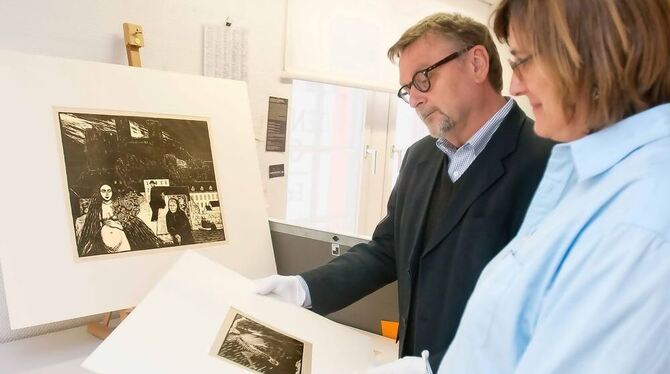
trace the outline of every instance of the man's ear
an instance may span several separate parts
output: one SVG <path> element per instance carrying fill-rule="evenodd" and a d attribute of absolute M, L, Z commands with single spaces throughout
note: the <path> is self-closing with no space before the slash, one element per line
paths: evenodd
<path fill-rule="evenodd" d="M 487 81 L 488 77 L 489 65 L 489 55 L 485 47 L 478 45 L 472 48 L 471 66 L 477 83 L 481 83 Z"/>

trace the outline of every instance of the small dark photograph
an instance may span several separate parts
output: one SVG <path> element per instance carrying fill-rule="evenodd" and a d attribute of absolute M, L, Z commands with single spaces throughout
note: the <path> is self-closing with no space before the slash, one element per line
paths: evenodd
<path fill-rule="evenodd" d="M 202 243 L 225 241 L 223 217 L 220 205 L 207 120 L 147 117 L 106 112 L 89 112 L 57 111 L 73 221 L 73 228 L 78 258 Z"/>
<path fill-rule="evenodd" d="M 309 374 L 308 356 L 311 352 L 310 345 L 283 334 L 234 311 L 232 322 L 226 332 L 223 342 L 218 351 L 218 356 L 258 373 L 269 374 Z"/>

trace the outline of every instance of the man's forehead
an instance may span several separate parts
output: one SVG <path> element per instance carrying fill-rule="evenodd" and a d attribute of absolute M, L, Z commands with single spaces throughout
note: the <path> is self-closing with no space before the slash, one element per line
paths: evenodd
<path fill-rule="evenodd" d="M 444 36 L 433 33 L 426 33 L 407 46 L 399 55 L 399 61 L 400 77 L 401 81 L 410 79 L 414 73 L 433 64 L 445 56 L 445 54 L 455 50 L 457 46 L 456 42 Z"/>

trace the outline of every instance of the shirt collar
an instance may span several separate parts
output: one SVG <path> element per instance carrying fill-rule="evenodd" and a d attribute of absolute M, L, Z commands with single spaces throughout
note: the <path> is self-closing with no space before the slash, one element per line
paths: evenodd
<path fill-rule="evenodd" d="M 568 147 L 570 151 L 578 176 L 578 180 L 582 181 L 605 171 L 612 167 L 635 150 L 649 143 L 664 137 L 670 136 L 670 104 L 663 104 L 628 117 L 612 125 L 580 139 L 556 147 Z"/>
<path fill-rule="evenodd" d="M 476 157 L 485 147 L 506 116 L 511 110 L 514 105 L 514 100 L 510 98 L 506 98 L 507 102 L 478 129 L 476 133 L 471 136 L 463 145 L 469 144 L 473 148 Z M 441 151 L 445 152 L 450 158 L 460 149 L 458 148 L 443 138 L 438 138 L 436 144 Z"/>

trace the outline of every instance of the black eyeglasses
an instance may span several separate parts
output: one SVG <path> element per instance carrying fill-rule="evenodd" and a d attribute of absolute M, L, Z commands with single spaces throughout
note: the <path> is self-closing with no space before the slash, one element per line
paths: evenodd
<path fill-rule="evenodd" d="M 528 62 L 532 59 L 534 55 L 531 54 L 523 58 L 515 59 L 509 59 L 508 61 L 509 65 L 514 73 L 516 73 L 519 78 L 523 79 L 522 70 L 518 68 L 520 67 Z"/>
<path fill-rule="evenodd" d="M 418 91 L 426 93 L 431 88 L 431 84 L 428 73 L 440 66 L 445 64 L 459 57 L 469 51 L 474 46 L 470 46 L 459 51 L 452 53 L 434 64 L 424 69 L 419 71 L 414 74 L 410 83 L 402 86 L 398 91 L 397 96 L 409 104 L 410 96 L 410 89 L 413 85 Z"/>

